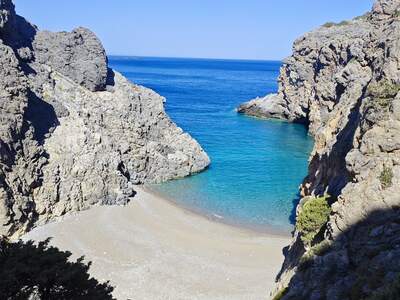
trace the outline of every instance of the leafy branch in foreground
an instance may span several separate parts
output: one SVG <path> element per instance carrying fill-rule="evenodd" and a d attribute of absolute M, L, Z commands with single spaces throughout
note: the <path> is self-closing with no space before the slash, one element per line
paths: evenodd
<path fill-rule="evenodd" d="M 65 299 L 113 299 L 111 294 L 114 288 L 108 282 L 100 283 L 95 279 L 90 277 L 88 271 L 90 267 L 91 263 L 84 263 L 84 258 L 81 257 L 75 262 L 68 261 L 72 254 L 67 251 L 61 251 L 55 247 L 49 246 L 50 239 L 40 242 L 36 246 L 33 241 L 12 243 L 0 239 L 0 299 L 57 299 L 61 300 Z"/>

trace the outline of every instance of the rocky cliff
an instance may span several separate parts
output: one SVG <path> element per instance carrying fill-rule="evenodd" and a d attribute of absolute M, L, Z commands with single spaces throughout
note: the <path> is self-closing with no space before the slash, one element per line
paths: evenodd
<path fill-rule="evenodd" d="M 377 0 L 371 12 L 352 20 L 339 23 L 328 23 L 298 39 L 294 44 L 292 56 L 285 60 L 280 72 L 278 93 L 262 99 L 257 99 L 239 106 L 239 112 L 270 118 L 278 118 L 305 124 L 315 139 L 315 145 L 310 158 L 308 174 L 301 187 L 302 198 L 297 208 L 297 221 L 292 244 L 285 251 L 286 258 L 282 270 L 278 276 L 276 299 L 399 299 L 400 271 L 400 111 L 400 0 Z"/>
<path fill-rule="evenodd" d="M 131 83 L 121 75 L 108 68 L 106 54 L 100 42 L 92 32 L 84 28 L 79 28 L 71 32 L 54 33 L 40 30 L 16 14 L 12 0 L 0 0 L 0 235 L 17 236 L 37 224 L 72 211 L 85 209 L 94 204 L 126 204 L 134 195 L 135 184 L 158 182 L 186 176 L 206 168 L 210 161 L 198 143 L 174 124 L 166 114 L 163 107 L 165 99 L 151 90 Z"/>

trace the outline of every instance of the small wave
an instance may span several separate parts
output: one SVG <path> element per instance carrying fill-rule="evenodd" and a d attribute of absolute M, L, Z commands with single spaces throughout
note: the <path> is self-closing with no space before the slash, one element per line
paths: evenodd
<path fill-rule="evenodd" d="M 224 219 L 224 217 L 220 215 L 216 214 L 213 214 L 213 218 L 214 217 L 218 219 Z"/>

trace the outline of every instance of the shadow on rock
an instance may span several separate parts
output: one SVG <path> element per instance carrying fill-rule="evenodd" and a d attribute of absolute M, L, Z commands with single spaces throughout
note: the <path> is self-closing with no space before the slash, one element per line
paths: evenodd
<path fill-rule="evenodd" d="M 47 135 L 53 131 L 55 127 L 59 125 L 59 122 L 54 107 L 50 104 L 37 97 L 36 94 L 29 90 L 28 97 L 28 105 L 27 109 L 25 113 L 25 119 L 30 122 L 34 129 L 34 135 L 36 140 L 42 145 Z"/>
<path fill-rule="evenodd" d="M 355 224 L 331 241 L 321 238 L 313 243 L 308 251 L 304 252 L 300 238 L 291 247 L 291 257 L 287 256 L 285 260 L 284 269 L 288 269 L 297 266 L 295 273 L 290 281 L 287 289 L 282 291 L 279 299 L 286 300 L 316 299 L 371 300 L 383 299 L 388 300 L 400 299 L 400 208 L 396 207 L 391 209 L 374 211 L 368 214 L 364 220 Z"/>
<path fill-rule="evenodd" d="M 297 196 L 292 200 L 293 207 L 290 214 L 289 219 L 290 224 L 294 225 L 296 221 L 296 213 L 298 204 L 299 204 L 302 197 L 299 192 L 295 195 Z"/>
<path fill-rule="evenodd" d="M 115 74 L 113 70 L 111 68 L 107 68 L 107 74 L 106 85 L 110 86 L 114 86 L 115 84 Z"/>
<path fill-rule="evenodd" d="M 114 288 L 108 282 L 100 283 L 95 279 L 90 277 L 88 271 L 90 267 L 91 263 L 83 263 L 83 256 L 73 263 L 70 259 L 71 253 L 61 251 L 57 248 L 49 246 L 49 239 L 35 245 L 33 241 L 12 243 L 4 241 L 0 241 L 0 299 L 101 299 L 113 299 L 111 294 Z"/>

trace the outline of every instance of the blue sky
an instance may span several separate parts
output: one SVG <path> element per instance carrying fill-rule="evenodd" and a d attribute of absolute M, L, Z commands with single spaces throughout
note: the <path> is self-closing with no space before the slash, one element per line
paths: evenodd
<path fill-rule="evenodd" d="M 208 0 L 77 0 L 60 1 L 56 0 L 15 0 L 17 12 L 41 28 L 55 31 L 70 30 L 78 26 L 88 27 L 99 36 L 109 54 L 148 56 L 259 59 L 282 59 L 291 53 L 292 42 L 300 35 L 328 21 L 339 21 L 363 14 L 372 7 L 373 0 Z"/>

